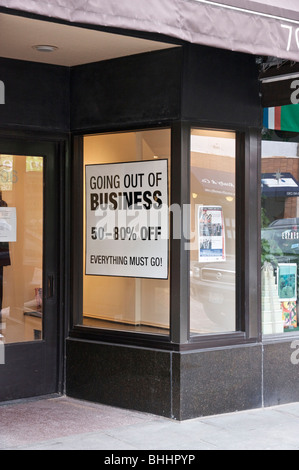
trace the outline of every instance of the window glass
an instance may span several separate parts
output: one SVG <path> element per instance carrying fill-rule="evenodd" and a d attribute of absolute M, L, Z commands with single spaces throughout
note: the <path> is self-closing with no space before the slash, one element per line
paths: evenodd
<path fill-rule="evenodd" d="M 298 315 L 298 271 L 299 249 L 299 164 L 298 139 L 295 134 L 288 132 L 276 132 L 265 129 L 262 145 L 261 185 L 262 193 L 262 223 L 261 242 L 262 258 L 261 262 L 262 268 L 262 330 L 264 334 L 281 334 L 299 330 Z"/>
<path fill-rule="evenodd" d="M 171 134 L 169 129 L 160 129 L 134 132 L 87 136 L 84 139 L 84 260 L 85 273 L 83 275 L 83 324 L 91 327 L 135 331 L 157 334 L 169 334 L 169 249 L 168 230 L 169 212 L 168 208 Z"/>
<path fill-rule="evenodd" d="M 190 318 L 191 334 L 209 334 L 236 331 L 235 275 L 236 258 L 235 225 L 236 214 L 235 205 L 235 133 L 229 132 L 222 132 L 193 129 L 191 133 L 191 175 L 190 214 L 191 218 L 190 269 Z"/>
<path fill-rule="evenodd" d="M 6 343 L 16 343 L 43 340 L 43 253 L 44 189 L 44 157 L 39 157 L 0 154 L 0 161 L 0 340 Z"/>

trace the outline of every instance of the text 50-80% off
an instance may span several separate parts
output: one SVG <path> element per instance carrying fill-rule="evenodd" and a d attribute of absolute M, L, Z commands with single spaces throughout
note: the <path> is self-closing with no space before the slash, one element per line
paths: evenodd
<path fill-rule="evenodd" d="M 139 229 L 138 233 L 134 228 L 128 227 L 114 227 L 112 232 L 108 232 L 104 227 L 91 227 L 91 236 L 92 240 L 104 240 L 106 239 L 127 241 L 134 241 L 138 239 L 146 241 L 147 240 L 157 240 L 161 239 L 162 229 L 161 231 L 161 226 L 144 226 Z"/>

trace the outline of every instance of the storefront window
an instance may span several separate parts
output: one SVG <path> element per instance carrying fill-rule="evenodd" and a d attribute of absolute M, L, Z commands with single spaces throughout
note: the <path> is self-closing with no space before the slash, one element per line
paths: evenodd
<path fill-rule="evenodd" d="M 263 334 L 275 334 L 286 333 L 299 330 L 298 315 L 298 286 L 299 236 L 299 146 L 298 133 L 265 130 L 262 143 L 262 177 L 261 181 L 262 199 L 262 227 L 261 238 L 262 260 L 262 328 Z"/>
<path fill-rule="evenodd" d="M 207 334 L 236 331 L 236 304 L 235 300 L 236 292 L 235 284 L 236 260 L 235 225 L 236 216 L 235 199 L 236 138 L 233 132 L 208 131 L 193 129 L 191 133 L 191 187 L 190 202 L 191 206 L 190 269 L 190 316 L 191 334 Z"/>
<path fill-rule="evenodd" d="M 44 158 L 18 155 L 6 155 L 0 154 L 0 338 L 6 343 L 18 343 L 34 341 L 43 339 L 43 266 L 44 214 Z"/>
<path fill-rule="evenodd" d="M 169 129 L 87 136 L 84 139 L 84 264 L 85 272 L 83 276 L 83 325 L 99 328 L 134 331 L 157 334 L 169 334 L 169 213 L 169 191 L 170 173 L 171 133 Z"/>

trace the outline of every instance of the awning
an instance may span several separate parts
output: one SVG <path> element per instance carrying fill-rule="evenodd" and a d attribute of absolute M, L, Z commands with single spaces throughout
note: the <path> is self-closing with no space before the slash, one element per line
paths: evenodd
<path fill-rule="evenodd" d="M 277 174 L 269 173 L 263 173 L 262 176 L 262 195 L 268 197 L 299 197 L 299 185 L 297 180 L 293 177 L 291 173 L 275 173 Z"/>
<path fill-rule="evenodd" d="M 86 0 L 21 0 L 0 0 L 0 7 L 4 7 L 63 20 L 73 23 L 79 23 L 132 30 L 136 31 L 157 33 L 194 43 L 264 56 L 274 56 L 299 62 L 299 17 L 298 0 L 223 0 L 218 2 L 214 0 Z"/>

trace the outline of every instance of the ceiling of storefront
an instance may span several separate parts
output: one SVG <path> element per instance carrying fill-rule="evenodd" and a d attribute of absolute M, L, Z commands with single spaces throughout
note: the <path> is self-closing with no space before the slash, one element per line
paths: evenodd
<path fill-rule="evenodd" d="M 65 66 L 73 66 L 141 53 L 174 47 L 174 45 L 165 43 L 88 29 L 12 15 L 0 13 L 0 57 L 16 59 Z M 37 45 L 50 45 L 58 47 L 54 52 L 38 52 L 33 46 Z"/>

